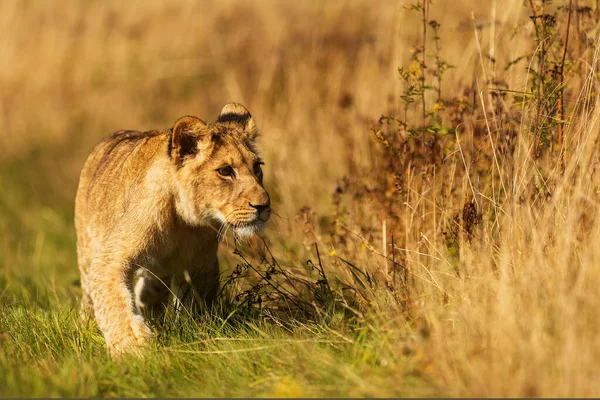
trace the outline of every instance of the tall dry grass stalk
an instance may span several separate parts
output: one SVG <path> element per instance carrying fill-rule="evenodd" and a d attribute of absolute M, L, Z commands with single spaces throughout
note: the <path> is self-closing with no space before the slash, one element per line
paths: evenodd
<path fill-rule="evenodd" d="M 450 287 L 449 302 L 441 316 L 439 304 L 429 309 L 438 333 L 430 343 L 442 359 L 440 371 L 449 385 L 468 386 L 469 393 L 484 396 L 583 396 L 598 392 L 598 376 L 599 344 L 596 332 L 600 328 L 596 311 L 600 297 L 594 289 L 600 282 L 600 274 L 597 268 L 599 232 L 597 223 L 598 193 L 597 168 L 598 112 L 595 99 L 588 112 L 571 121 L 567 136 L 571 143 L 578 143 L 568 155 L 568 165 L 563 175 L 556 169 L 544 178 L 529 156 L 517 161 L 522 165 L 515 177 L 511 192 L 502 203 L 498 227 L 484 226 L 485 237 L 474 247 L 466 249 L 463 277 L 444 282 Z M 532 197 L 525 187 L 535 181 L 546 194 Z M 597 86 L 592 72 L 586 83 Z M 496 239 L 490 234 L 497 231 Z"/>
<path fill-rule="evenodd" d="M 532 150 L 533 138 L 520 134 L 517 145 L 520 149 L 514 161 L 519 168 L 498 171 L 506 180 L 506 189 L 491 197 L 492 188 L 484 185 L 481 190 L 488 192 L 478 206 L 485 211 L 479 235 L 474 241 L 461 240 L 459 260 L 451 260 L 443 243 L 437 242 L 429 207 L 424 205 L 442 196 L 441 187 L 434 185 L 415 186 L 402 218 L 410 221 L 429 220 L 428 224 L 421 224 L 406 245 L 406 265 L 418 279 L 413 280 L 413 295 L 417 298 L 412 311 L 416 321 L 424 321 L 416 339 L 397 338 L 396 346 L 390 345 L 390 356 L 402 354 L 414 343 L 417 358 L 424 364 L 423 371 L 435 381 L 442 381 L 452 394 L 475 396 L 566 397 L 595 395 L 600 389 L 597 368 L 600 357 L 600 341 L 597 334 L 600 324 L 597 312 L 600 296 L 596 288 L 600 282 L 600 271 L 597 267 L 600 254 L 600 230 L 597 222 L 599 193 L 598 159 L 599 119 L 598 98 L 587 95 L 598 88 L 595 72 L 600 47 L 597 43 L 593 63 L 589 65 L 583 90 L 575 107 L 580 113 L 570 120 L 565 131 L 567 144 L 566 167 L 563 172 L 558 162 L 538 163 Z M 380 299 L 377 309 L 389 327 L 403 324 L 393 317 L 401 312 Z M 463 196 L 467 199 L 473 191 L 472 182 L 466 175 L 462 178 Z M 493 217 L 492 209 L 496 209 L 498 217 Z"/>

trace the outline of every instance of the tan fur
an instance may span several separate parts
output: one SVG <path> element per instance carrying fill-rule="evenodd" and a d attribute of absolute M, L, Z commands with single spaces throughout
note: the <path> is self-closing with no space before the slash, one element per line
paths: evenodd
<path fill-rule="evenodd" d="M 139 350 L 153 335 L 141 315 L 166 306 L 170 293 L 191 298 L 189 305 L 201 307 L 211 304 L 219 288 L 219 270 L 217 256 L 219 233 L 230 227 L 239 235 L 249 235 L 262 228 L 270 215 L 269 197 L 262 184 L 262 173 L 254 142 L 257 135 L 256 124 L 248 111 L 241 104 L 231 103 L 225 106 L 215 123 L 207 124 L 195 117 L 181 117 L 170 130 L 145 132 L 120 131 L 99 143 L 90 154 L 82 170 L 76 198 L 75 223 L 77 234 L 77 248 L 82 290 L 81 317 L 86 318 L 93 314 L 112 355 Z M 229 176 L 227 166 L 232 167 L 235 175 Z M 134 275 L 139 279 L 133 288 Z"/>

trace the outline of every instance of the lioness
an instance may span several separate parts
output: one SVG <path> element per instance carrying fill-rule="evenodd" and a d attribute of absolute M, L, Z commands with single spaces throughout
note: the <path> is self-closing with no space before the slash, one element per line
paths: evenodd
<path fill-rule="evenodd" d="M 105 338 L 110 353 L 114 355 L 136 351 L 147 342 L 152 334 L 141 315 L 168 304 L 170 292 L 180 297 L 187 293 L 193 306 L 205 307 L 213 301 L 219 286 L 219 270 L 217 256 L 219 233 L 230 226 L 237 235 L 247 236 L 262 229 L 270 214 L 270 198 L 263 186 L 262 164 L 254 144 L 258 133 L 255 121 L 245 107 L 236 103 L 228 103 L 222 110 L 216 122 L 207 124 L 199 118 L 188 116 L 180 118 L 171 129 L 160 132 L 119 131 L 95 146 L 83 167 L 76 196 L 75 215 L 78 260 L 82 289 L 81 318 L 93 315 Z M 133 279 L 136 274 L 139 278 L 133 290 Z"/>

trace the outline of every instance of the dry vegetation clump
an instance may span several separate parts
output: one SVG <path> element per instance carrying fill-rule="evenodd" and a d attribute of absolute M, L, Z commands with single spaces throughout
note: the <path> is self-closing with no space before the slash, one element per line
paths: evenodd
<path fill-rule="evenodd" d="M 72 209 L 77 177 L 87 152 L 100 138 L 117 129 L 150 129 L 168 126 L 182 114 L 211 115 L 226 101 L 245 103 L 260 125 L 266 183 L 277 215 L 263 237 L 242 244 L 228 237 L 221 249 L 225 256 L 219 325 L 264 323 L 296 336 L 299 328 L 351 345 L 334 344 L 336 356 L 323 355 L 336 369 L 327 383 L 307 374 L 299 387 L 319 382 L 314 394 L 341 395 L 330 387 L 338 381 L 352 382 L 357 391 L 346 395 L 591 396 L 600 394 L 599 292 L 600 278 L 599 170 L 598 43 L 599 12 L 596 2 L 580 0 L 413 1 L 293 2 L 158 2 L 130 3 L 73 1 L 70 7 L 53 7 L 41 2 L 2 2 L 0 13 L 0 108 L 2 112 L 0 221 L 0 283 L 7 288 L 0 304 L 39 303 L 45 311 L 52 303 L 34 294 L 33 286 L 52 287 L 59 303 L 76 304 L 77 288 Z M 178 337 L 190 341 L 203 334 L 188 330 L 171 314 L 156 323 L 166 349 Z M 350 367 L 361 363 L 377 368 L 378 374 L 360 380 Z M 294 369 L 281 354 L 275 356 L 284 367 Z M 288 375 L 282 386 L 296 388 Z"/>

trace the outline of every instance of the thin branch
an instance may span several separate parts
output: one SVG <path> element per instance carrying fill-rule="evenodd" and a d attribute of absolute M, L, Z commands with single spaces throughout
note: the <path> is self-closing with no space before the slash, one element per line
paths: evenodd
<path fill-rule="evenodd" d="M 559 94 L 557 106 L 558 132 L 557 140 L 559 149 L 562 149 L 563 143 L 563 124 L 562 122 L 564 118 L 564 90 L 563 86 L 564 78 L 564 66 L 566 58 L 568 48 L 568 44 L 571 18 L 573 6 L 573 0 L 569 0 L 569 9 L 568 11 L 565 42 L 562 56 L 561 61 L 559 67 L 559 73 L 558 82 Z"/>

